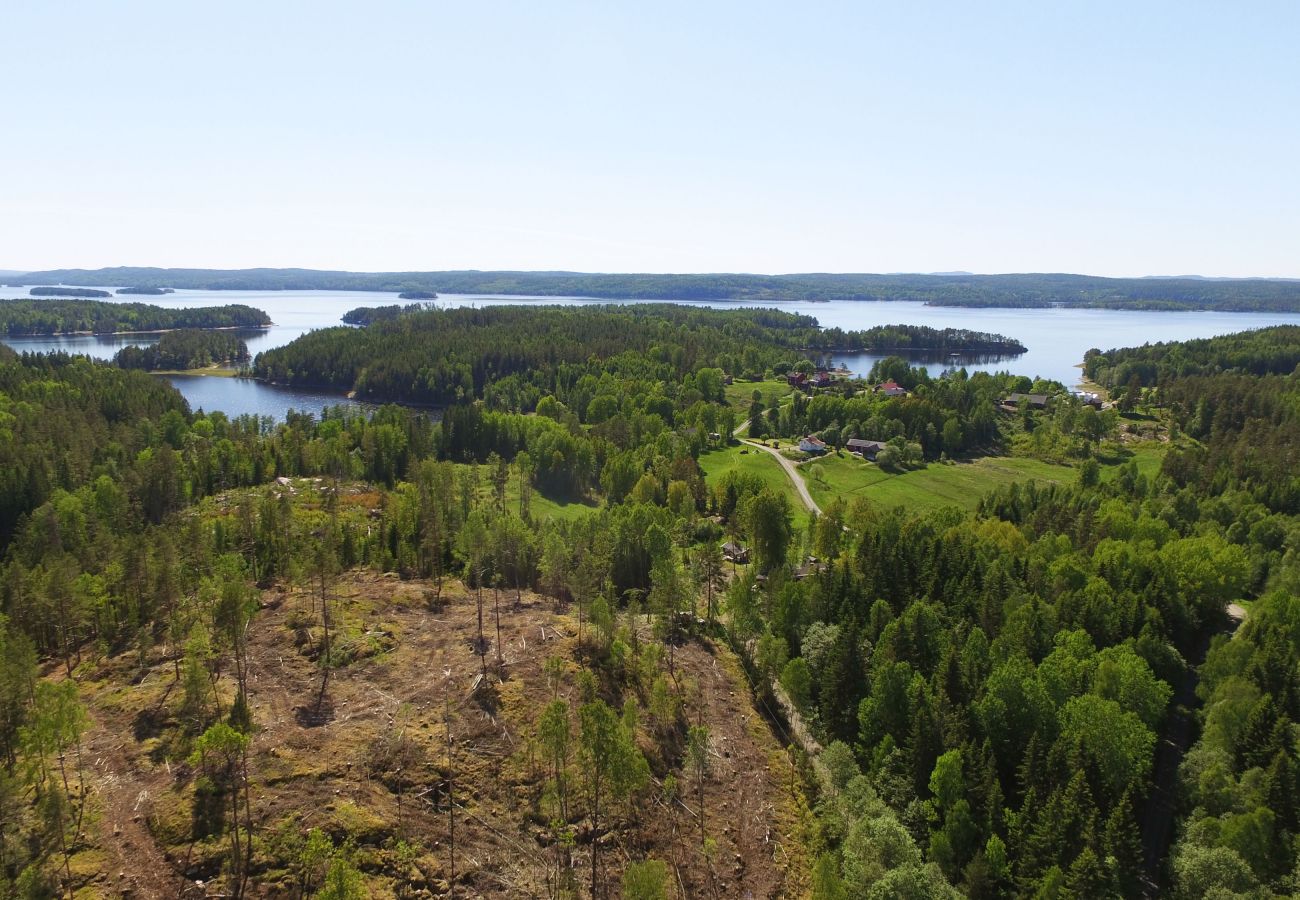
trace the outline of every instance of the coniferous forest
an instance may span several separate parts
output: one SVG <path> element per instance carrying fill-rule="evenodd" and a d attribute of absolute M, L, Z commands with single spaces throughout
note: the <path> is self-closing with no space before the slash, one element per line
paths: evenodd
<path fill-rule="evenodd" d="M 115 354 L 114 361 L 118 367 L 151 370 L 184 370 L 249 360 L 248 346 L 237 334 L 225 330 L 179 329 L 163 333 L 156 343 L 140 347 L 129 345 Z"/>
<path fill-rule="evenodd" d="M 839 347 L 1001 349 L 1015 339 L 899 326 L 863 333 L 822 333 L 806 316 L 654 306 L 396 311 L 359 328 L 316 331 L 256 359 L 255 374 L 272 381 L 335 386 L 375 400 L 424 404 L 272 420 L 193 413 L 174 389 L 140 370 L 63 355 L 0 355 L 0 894 L 27 897 L 115 895 L 577 897 L 1285 897 L 1300 892 L 1300 671 L 1300 380 L 1300 328 L 1278 327 L 1207 340 L 1090 352 L 1085 373 L 1110 395 L 1103 410 L 1050 382 L 958 370 L 938 376 L 890 358 L 868 377 L 793 389 L 785 376 L 814 371 L 817 354 Z M 819 435 L 829 467 L 859 438 L 884 442 L 900 467 L 958 467 L 977 457 L 1029 459 L 1069 477 L 995 485 L 965 507 L 882 504 L 867 485 L 813 511 L 792 503 L 786 473 L 756 443 Z"/>

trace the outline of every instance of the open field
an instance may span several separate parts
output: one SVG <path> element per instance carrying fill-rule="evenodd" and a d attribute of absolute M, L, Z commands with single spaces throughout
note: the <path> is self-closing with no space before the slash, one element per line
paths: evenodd
<path fill-rule="evenodd" d="M 925 468 L 898 474 L 889 473 L 872 464 L 845 453 L 841 456 L 832 455 L 801 467 L 810 490 L 819 505 L 826 507 L 838 497 L 850 502 L 859 497 L 865 497 L 876 503 L 889 507 L 901 505 L 917 512 L 952 505 L 970 510 L 974 509 L 983 495 L 996 487 L 1018 481 L 1036 480 L 1066 484 L 1076 477 L 1074 469 L 1032 459 L 1008 457 L 986 457 L 973 462 L 948 465 L 933 463 Z"/>
<path fill-rule="evenodd" d="M 1004 485 L 1033 480 L 1047 483 L 1070 484 L 1077 479 L 1077 468 L 1021 457 L 984 457 L 971 462 L 944 464 L 933 463 L 925 468 L 898 474 L 891 473 L 846 453 L 803 464 L 800 469 L 815 500 L 824 508 L 838 497 L 850 502 L 860 496 L 887 507 L 900 505 L 916 511 L 924 511 L 950 505 L 973 511 L 987 492 Z M 1141 472 L 1149 477 L 1157 473 L 1164 450 L 1146 447 L 1137 449 L 1132 457 Z M 1117 466 L 1105 466 L 1102 471 L 1103 481 L 1114 476 Z"/>
<path fill-rule="evenodd" d="M 790 395 L 793 390 L 784 379 L 754 382 L 737 380 L 730 385 L 725 386 L 724 392 L 728 402 L 743 413 L 747 412 L 752 399 L 753 390 L 761 390 L 765 405 L 770 405 L 773 399 L 782 399 Z"/>

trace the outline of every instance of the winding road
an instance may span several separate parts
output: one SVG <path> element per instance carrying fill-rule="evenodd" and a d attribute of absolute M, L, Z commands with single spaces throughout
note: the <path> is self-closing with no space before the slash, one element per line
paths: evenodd
<path fill-rule="evenodd" d="M 806 508 L 811 512 L 820 516 L 822 511 L 809 492 L 803 478 L 797 472 L 797 464 L 783 456 L 779 451 L 758 441 L 740 437 L 741 433 L 747 429 L 751 420 L 747 418 L 732 431 L 732 436 L 740 439 L 742 443 L 770 454 L 778 461 L 789 477 Z"/>
<path fill-rule="evenodd" d="M 804 480 L 797 471 L 798 464 L 782 455 L 779 451 L 756 441 L 742 440 L 743 443 L 753 448 L 759 449 L 773 456 L 780 464 L 787 474 L 794 485 L 805 507 L 810 511 L 820 516 L 822 511 L 810 494 Z"/>

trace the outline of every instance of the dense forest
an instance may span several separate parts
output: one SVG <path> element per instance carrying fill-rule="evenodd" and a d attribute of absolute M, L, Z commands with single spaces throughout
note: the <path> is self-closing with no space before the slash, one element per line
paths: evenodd
<path fill-rule="evenodd" d="M 142 374 L 78 358 L 0 355 L 3 557 L 0 585 L 0 892 L 29 897 L 73 892 L 123 864 L 121 826 L 174 896 L 197 880 L 223 895 L 691 896 L 932 897 L 1278 897 L 1296 894 L 1300 827 L 1298 498 L 1300 387 L 1279 350 L 1295 335 L 1280 329 L 1090 356 L 1094 375 L 1143 361 L 1155 367 L 1120 408 L 1097 411 L 1048 382 L 956 371 L 936 379 L 898 359 L 884 360 L 867 382 L 894 381 L 908 392 L 893 397 L 854 381 L 778 397 L 728 395 L 724 370 L 766 377 L 805 369 L 810 320 L 778 313 L 646 309 L 437 311 L 309 335 L 259 366 L 318 366 L 344 383 L 449 355 L 457 394 L 440 419 L 399 407 L 271 422 L 191 413 L 173 389 Z M 914 464 L 987 451 L 1044 453 L 1073 467 L 1072 484 L 1015 483 L 987 494 L 975 512 L 883 507 L 866 492 L 796 523 L 786 495 L 743 471 L 707 479 L 700 463 L 749 418 L 751 434 L 886 434 Z M 94 789 L 97 765 L 121 753 L 129 791 Z M 1132 456 L 1137 434 L 1159 434 L 1162 465 L 1143 471 Z M 741 660 L 745 689 L 709 688 L 734 653 Z M 1047 408 L 1004 409 L 1008 393 L 1045 393 Z M 722 541 L 745 544 L 753 557 L 724 564 Z M 776 737 L 785 749 L 767 757 L 752 742 Z"/>
<path fill-rule="evenodd" d="M 93 300 L 42 300 L 0 299 L 0 332 L 13 336 L 160 331 L 182 328 L 202 328 L 265 327 L 273 324 L 265 312 L 241 304 L 184 309 L 174 309 L 139 303 L 124 303 Z"/>
<path fill-rule="evenodd" d="M 401 316 L 415 313 L 427 308 L 421 303 L 412 303 L 404 306 L 396 304 L 374 307 L 360 307 L 348 311 L 340 318 L 345 324 L 363 326 L 369 325 L 379 321 L 395 319 Z"/>
<path fill-rule="evenodd" d="M 156 343 L 144 346 L 127 346 L 118 351 L 114 358 L 114 364 L 125 369 L 164 370 L 182 370 L 202 368 L 221 364 L 243 362 L 250 358 L 246 343 L 235 333 L 225 330 L 178 329 L 164 333 Z"/>
<path fill-rule="evenodd" d="M 1300 326 L 1277 326 L 1207 339 L 1149 344 L 1133 348 L 1114 349 L 1104 352 L 1092 349 L 1085 355 L 1084 368 L 1088 378 L 1109 388 L 1124 388 L 1135 378 L 1141 387 L 1153 387 L 1163 382 L 1194 375 L 1242 374 L 1247 375 L 1292 374 L 1300 363 Z"/>
<path fill-rule="evenodd" d="M 726 300 L 788 301 L 792 300 L 919 301 L 937 305 L 1008 307 L 1074 306 L 1137 309 L 1212 309 L 1240 311 L 1300 311 L 1300 281 L 1254 279 L 1224 280 L 1189 278 L 1108 278 L 1068 274 L 797 274 L 775 275 L 727 274 L 694 275 L 484 271 L 360 273 L 298 269 L 209 270 L 119 267 L 93 270 L 68 269 L 27 274 L 26 279 L 91 284 L 137 284 L 213 290 L 329 290 L 416 291 L 492 295 L 570 296 L 615 299 Z"/>
<path fill-rule="evenodd" d="M 916 326 L 885 326 L 865 331 L 820 330 L 813 318 L 770 310 L 716 310 L 668 304 L 640 304 L 624 306 L 572 307 L 498 307 L 445 309 L 352 311 L 346 321 L 372 323 L 365 329 L 340 328 L 317 330 L 286 346 L 260 353 L 253 368 L 257 376 L 276 383 L 310 385 L 355 391 L 359 397 L 373 400 L 441 404 L 489 396 L 492 402 L 519 411 L 530 412 L 545 395 L 561 393 L 569 381 L 607 369 L 674 382 L 703 367 L 722 369 L 726 374 L 759 374 L 784 360 L 793 363 L 809 352 L 843 349 L 914 347 L 1018 353 L 1025 348 L 1012 338 L 952 329 L 940 330 Z"/>

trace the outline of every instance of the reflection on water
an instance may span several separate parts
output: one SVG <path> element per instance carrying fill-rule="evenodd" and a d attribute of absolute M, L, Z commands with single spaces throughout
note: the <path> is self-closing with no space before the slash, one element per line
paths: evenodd
<path fill-rule="evenodd" d="M 123 348 L 129 346 L 147 346 L 157 343 L 163 332 L 137 332 L 129 334 L 116 334 L 41 336 L 24 336 L 4 337 L 2 341 L 18 352 L 39 353 L 62 352 L 85 355 L 98 359 L 111 359 Z M 260 345 L 279 346 L 289 341 L 272 337 L 270 328 L 236 328 L 229 331 L 246 342 L 253 357 L 259 352 L 256 348 Z"/>
<path fill-rule="evenodd" d="M 933 377 L 944 371 L 960 369 L 991 371 L 1017 368 L 1014 363 L 1022 354 L 970 353 L 947 353 L 940 351 L 895 351 L 891 353 L 854 352 L 838 352 L 829 354 L 815 361 L 833 368 L 845 368 L 853 376 L 866 377 L 876 362 L 894 356 L 906 359 L 912 366 L 925 366 Z"/>
<path fill-rule="evenodd" d="M 268 416 L 282 421 L 289 410 L 310 413 L 318 418 L 326 406 L 343 406 L 359 410 L 370 408 L 369 404 L 359 403 L 339 394 L 298 389 L 267 384 L 249 379 L 191 375 L 166 376 L 187 399 L 192 410 L 221 411 L 232 418 L 242 415 Z"/>
<path fill-rule="evenodd" d="M 4 342 L 18 352 L 41 353 L 62 352 L 87 355 L 97 359 L 110 359 L 124 346 L 145 346 L 157 343 L 160 333 L 140 333 L 129 335 L 89 335 L 4 337 Z"/>

